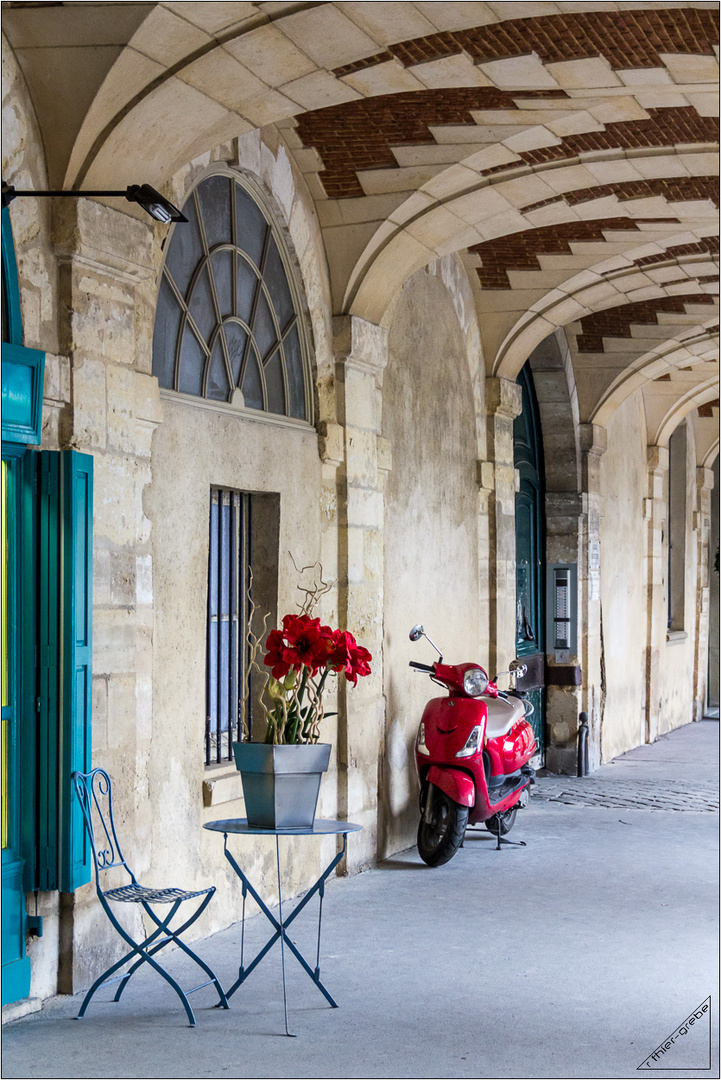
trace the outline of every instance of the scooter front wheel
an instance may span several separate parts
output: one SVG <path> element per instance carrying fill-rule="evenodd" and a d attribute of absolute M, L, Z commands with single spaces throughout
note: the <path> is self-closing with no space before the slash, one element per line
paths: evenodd
<path fill-rule="evenodd" d="M 422 804 L 424 809 L 418 831 L 417 844 L 419 853 L 423 861 L 430 866 L 438 866 L 447 863 L 455 854 L 461 845 L 468 822 L 469 808 L 459 805 L 434 784 L 428 784 Z"/>

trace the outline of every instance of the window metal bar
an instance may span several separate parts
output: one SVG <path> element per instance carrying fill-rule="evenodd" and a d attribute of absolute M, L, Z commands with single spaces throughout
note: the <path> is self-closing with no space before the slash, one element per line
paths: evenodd
<path fill-rule="evenodd" d="M 220 763 L 222 759 L 221 750 L 221 720 L 222 698 L 222 681 L 221 677 L 222 667 L 222 601 L 223 597 L 222 588 L 223 553 L 223 529 L 222 525 L 224 493 L 219 490 L 218 497 L 218 524 L 217 547 L 218 560 L 217 573 L 217 587 L 218 593 L 216 641 L 217 647 L 216 715 L 216 762 Z"/>
<path fill-rule="evenodd" d="M 212 609 L 212 602 L 211 593 L 212 581 L 211 560 L 212 540 L 209 544 L 208 579 L 208 608 L 207 631 L 207 648 L 206 701 L 205 742 L 205 762 L 207 766 L 210 762 L 211 756 L 211 717 L 212 713 L 210 673 L 212 669 L 213 635 L 212 624 L 210 613 Z M 213 493 L 211 489 L 209 516 L 209 534 L 212 539 L 213 523 Z"/>
<path fill-rule="evenodd" d="M 236 492 L 232 492 L 230 498 L 230 578 L 229 601 L 229 646 L 228 711 L 228 734 L 227 759 L 231 761 L 232 755 L 231 747 L 236 734 L 238 713 L 237 706 L 238 698 L 237 687 L 238 665 L 238 584 L 239 574 L 238 547 L 238 521 L 240 505 L 240 495 Z"/>
<path fill-rule="evenodd" d="M 250 645 L 248 639 L 250 604 L 252 597 L 252 580 L 250 576 L 250 569 L 252 565 L 253 554 L 252 547 L 252 504 L 250 495 L 245 495 L 246 507 L 246 554 L 244 562 L 244 575 L 247 582 L 246 591 L 249 595 L 244 603 L 245 621 L 246 628 L 244 638 L 246 645 L 244 650 L 245 662 L 249 664 Z M 248 725 L 249 731 L 249 739 L 252 739 L 253 731 L 253 670 L 249 667 Z"/>

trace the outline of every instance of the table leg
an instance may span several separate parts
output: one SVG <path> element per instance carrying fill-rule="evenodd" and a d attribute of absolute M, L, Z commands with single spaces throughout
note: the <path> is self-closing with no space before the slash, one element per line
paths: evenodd
<path fill-rule="evenodd" d="M 284 946 L 286 937 L 285 932 L 285 926 L 283 921 L 282 902 L 282 892 L 280 868 L 279 838 L 276 833 L 276 856 L 278 888 L 279 910 L 279 920 L 281 951 L 281 961 L 284 1007 L 285 1032 L 288 1037 L 297 1037 L 288 1031 L 287 991 L 286 987 L 285 964 L 285 950 Z"/>
<path fill-rule="evenodd" d="M 259 951 L 246 969 L 241 965 L 238 978 L 225 994 L 228 1000 L 248 977 L 280 938 L 281 944 L 285 1003 L 285 992 L 284 945 L 286 945 L 332 1007 L 337 1008 L 337 1004 L 320 979 L 320 940 L 322 913 L 322 903 L 325 883 L 346 853 L 346 837 L 344 833 L 342 849 L 331 862 L 323 873 L 287 918 L 283 921 L 280 885 L 279 854 L 278 838 L 276 836 L 276 850 L 279 881 L 279 909 L 280 921 L 278 921 L 248 879 L 227 847 L 227 835 L 224 851 L 227 858 L 243 885 L 243 898 L 249 892 L 276 931 Z M 287 929 L 316 893 L 320 893 L 320 902 L 316 967 L 314 971 L 291 940 L 287 937 Z M 287 1028 L 287 1005 L 286 1007 L 286 1030 Z"/>

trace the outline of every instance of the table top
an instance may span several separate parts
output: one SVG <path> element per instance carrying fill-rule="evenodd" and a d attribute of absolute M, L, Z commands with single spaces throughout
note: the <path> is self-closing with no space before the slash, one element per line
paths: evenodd
<path fill-rule="evenodd" d="M 208 830 L 228 834 L 261 835 L 322 835 L 345 834 L 362 830 L 361 825 L 339 820 L 316 819 L 312 828 L 281 828 L 275 829 L 250 826 L 246 819 L 226 819 L 206 823 L 203 827 Z"/>

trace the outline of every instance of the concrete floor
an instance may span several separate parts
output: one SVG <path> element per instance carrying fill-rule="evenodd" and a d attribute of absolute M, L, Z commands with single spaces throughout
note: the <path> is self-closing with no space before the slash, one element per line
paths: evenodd
<path fill-rule="evenodd" d="M 486 831 L 470 834 L 464 847 L 446 867 L 430 870 L 411 849 L 368 873 L 331 882 L 325 900 L 322 976 L 341 1007 L 332 1011 L 292 957 L 287 961 L 291 1028 L 298 1038 L 284 1037 L 278 947 L 232 999 L 230 1012 L 213 1009 L 210 989 L 194 996 L 198 1027 L 190 1030 L 177 999 L 154 974 L 138 975 L 119 1005 L 94 999 L 84 1020 L 75 1022 L 79 998 L 54 998 L 38 1013 L 3 1028 L 3 1077 L 354 1077 L 636 1077 L 638 1068 L 710 995 L 712 1022 L 707 1011 L 650 1066 L 658 1077 L 718 1077 L 717 813 L 567 805 L 535 797 L 511 834 L 529 845 L 497 851 Z M 594 779 L 636 781 L 646 791 L 671 781 L 687 787 L 716 780 L 719 722 L 706 720 L 633 751 L 595 773 Z M 228 986 L 237 974 L 239 930 L 232 928 L 201 943 L 199 950 Z M 310 959 L 315 922 L 309 911 L 295 922 L 293 937 Z M 168 964 L 186 986 L 193 977 L 177 952 Z M 265 941 L 267 922 L 257 917 L 249 922 L 251 943 Z"/>

